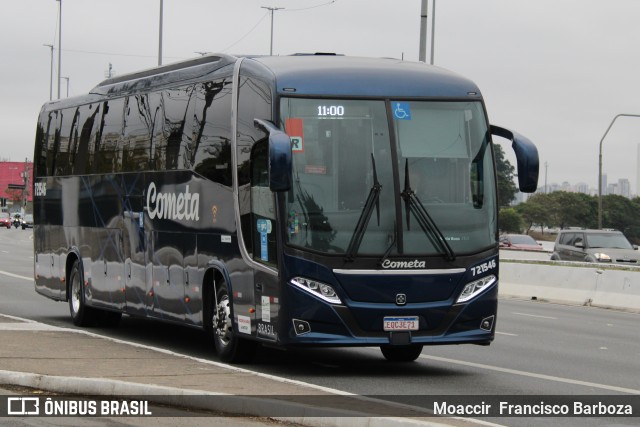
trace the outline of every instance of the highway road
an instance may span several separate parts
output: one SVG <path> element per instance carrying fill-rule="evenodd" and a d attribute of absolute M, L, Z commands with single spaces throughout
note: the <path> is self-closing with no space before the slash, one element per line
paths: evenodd
<path fill-rule="evenodd" d="M 640 395 L 640 314 L 578 306 L 557 305 L 531 301 L 505 299 L 500 301 L 496 340 L 491 346 L 448 346 L 426 347 L 417 362 L 406 364 L 393 364 L 385 361 L 377 348 L 281 350 L 262 348 L 253 363 L 245 366 L 251 370 L 361 395 L 409 396 L 403 401 L 420 404 L 419 396 L 428 395 L 519 396 L 539 396 L 542 401 L 547 395 Z M 0 230 L 0 313 L 29 319 L 57 326 L 75 329 L 69 317 L 67 304 L 49 300 L 35 293 L 32 279 L 33 269 L 32 234 L 30 230 Z M 93 332 L 207 359 L 217 360 L 212 348 L 201 331 L 124 316 L 120 326 L 114 329 L 91 328 Z M 635 418 L 482 418 L 487 421 L 510 426 L 559 425 L 592 426 L 615 425 L 638 425 L 637 413 Z"/>

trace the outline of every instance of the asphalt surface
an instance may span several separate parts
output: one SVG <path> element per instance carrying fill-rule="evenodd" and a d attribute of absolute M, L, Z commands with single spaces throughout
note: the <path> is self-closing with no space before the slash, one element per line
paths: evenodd
<path fill-rule="evenodd" d="M 428 413 L 418 409 L 365 398 L 253 372 L 237 367 L 97 335 L 86 331 L 62 328 L 10 316 L 0 315 L 0 384 L 7 384 L 69 395 L 112 397 L 116 398 L 131 397 L 178 409 L 161 416 L 185 416 L 185 408 L 210 414 L 271 418 L 250 420 L 231 417 L 231 423 L 247 422 L 251 425 L 272 425 L 272 420 L 303 425 L 367 426 L 444 425 L 472 425 L 474 421 L 458 419 L 427 417 Z M 194 419 L 204 414 L 186 414 Z"/>

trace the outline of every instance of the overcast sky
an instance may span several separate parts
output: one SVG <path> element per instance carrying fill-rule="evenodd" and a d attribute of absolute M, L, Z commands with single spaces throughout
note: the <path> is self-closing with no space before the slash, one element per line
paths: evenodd
<path fill-rule="evenodd" d="M 441 0 L 436 2 L 435 64 L 468 77 L 481 88 L 491 122 L 526 135 L 538 146 L 541 164 L 539 187 L 545 184 L 545 163 L 548 163 L 548 183 L 583 182 L 597 188 L 599 142 L 614 116 L 620 113 L 640 114 L 640 0 Z M 199 56 L 197 52 L 221 52 L 233 54 L 269 54 L 270 16 L 261 6 L 286 8 L 275 12 L 273 54 L 284 55 L 297 52 L 335 52 L 354 56 L 393 57 L 418 61 L 420 0 L 199 0 L 164 0 L 163 64 Z M 0 157 L 16 161 L 32 160 L 37 115 L 42 104 L 49 100 L 50 49 L 43 44 L 55 44 L 53 97 L 57 97 L 57 28 L 59 3 L 55 0 L 2 0 L 3 23 L 0 27 Z M 153 67 L 158 61 L 159 0 L 62 0 L 62 76 L 70 78 L 69 96 L 84 94 L 104 78 L 111 63 L 116 75 Z M 610 183 L 628 177 L 635 193 L 640 125 L 640 118 L 619 118 L 604 142 L 604 170 Z M 65 98 L 68 87 L 63 79 L 61 91 Z M 512 152 L 505 142 L 505 152 Z"/>

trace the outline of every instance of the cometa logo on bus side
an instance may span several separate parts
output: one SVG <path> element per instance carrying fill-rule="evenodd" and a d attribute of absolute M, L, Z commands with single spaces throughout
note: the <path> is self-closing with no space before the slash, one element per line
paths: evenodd
<path fill-rule="evenodd" d="M 188 184 L 184 192 L 170 192 L 162 193 L 158 192 L 155 183 L 151 182 L 147 191 L 147 195 L 146 206 L 148 214 L 151 219 L 163 219 L 176 220 L 199 221 L 199 193 L 190 193 Z"/>

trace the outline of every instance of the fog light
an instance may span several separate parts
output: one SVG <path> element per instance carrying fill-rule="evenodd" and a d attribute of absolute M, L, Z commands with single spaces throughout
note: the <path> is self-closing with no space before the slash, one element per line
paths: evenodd
<path fill-rule="evenodd" d="M 311 329 L 309 323 L 305 321 L 297 319 L 292 319 L 293 324 L 296 335 L 302 335 L 311 332 Z"/>
<path fill-rule="evenodd" d="M 332 304 L 340 304 L 342 303 L 332 286 L 324 283 L 313 280 L 300 277 L 296 277 L 291 279 L 290 283 L 303 290 Z"/>
<path fill-rule="evenodd" d="M 480 329 L 487 331 L 491 331 L 494 322 L 495 316 L 491 316 L 486 318 L 481 321 Z"/>

